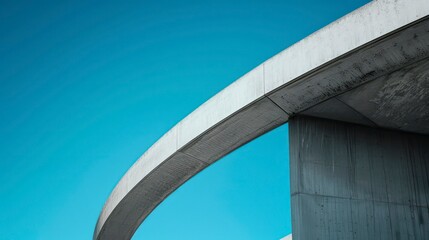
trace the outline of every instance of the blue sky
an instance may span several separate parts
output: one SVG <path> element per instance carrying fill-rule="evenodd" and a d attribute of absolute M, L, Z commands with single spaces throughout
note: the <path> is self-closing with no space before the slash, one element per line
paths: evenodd
<path fill-rule="evenodd" d="M 291 1 L 252 0 L 182 1 L 30 1 L 0 1 L 0 213 L 0 239 L 90 239 L 99 213 L 110 192 L 121 177 L 139 156 L 166 131 L 205 101 L 232 82 L 265 60 L 308 35 L 367 2 L 359 0 Z M 289 198 L 288 140 L 287 124 L 237 150 L 203 171 L 176 191 L 152 213 L 138 230 L 134 239 L 277 239 L 291 232 Z"/>

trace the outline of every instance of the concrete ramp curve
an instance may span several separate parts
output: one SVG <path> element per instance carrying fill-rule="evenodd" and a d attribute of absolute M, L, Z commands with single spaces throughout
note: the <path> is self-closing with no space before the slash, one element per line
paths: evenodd
<path fill-rule="evenodd" d="M 143 154 L 120 180 L 103 207 L 94 232 L 93 240 L 113 240 L 130 239 L 144 219 L 171 193 L 193 176 L 211 164 L 244 144 L 300 115 L 329 119 L 376 128 L 381 128 L 425 135 L 429 134 L 429 90 L 429 0 L 379 0 L 372 2 L 341 18 L 267 60 L 220 92 L 198 108 L 166 133 Z M 303 239 L 298 233 L 294 239 Z"/>

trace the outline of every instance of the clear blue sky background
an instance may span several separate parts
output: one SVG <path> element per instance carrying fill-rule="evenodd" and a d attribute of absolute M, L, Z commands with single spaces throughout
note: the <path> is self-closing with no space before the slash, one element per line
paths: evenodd
<path fill-rule="evenodd" d="M 327 24 L 366 3 L 362 0 L 288 1 L 256 0 L 178 1 L 165 0 L 132 2 L 26 1 L 0 1 L 0 239 L 91 239 L 97 218 L 104 202 L 119 179 L 140 155 L 165 132 L 206 100 L 263 61 Z M 291 232 L 290 217 L 287 126 L 283 126 L 234 152 L 196 176 L 174 193 L 153 212 L 139 229 L 133 239 L 277 239 Z"/>

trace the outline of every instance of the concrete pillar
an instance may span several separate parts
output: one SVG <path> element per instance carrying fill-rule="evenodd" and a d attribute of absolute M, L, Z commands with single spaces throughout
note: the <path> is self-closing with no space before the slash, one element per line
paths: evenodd
<path fill-rule="evenodd" d="M 335 121 L 301 116 L 297 116 L 289 121 L 290 143 L 292 226 L 293 240 L 315 240 L 319 239 L 334 240 L 371 239 L 384 240 L 429 239 L 429 136 L 375 128 Z"/>

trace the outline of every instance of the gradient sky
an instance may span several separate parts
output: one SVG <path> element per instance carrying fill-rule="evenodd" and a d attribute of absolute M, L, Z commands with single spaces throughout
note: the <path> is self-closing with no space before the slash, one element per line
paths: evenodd
<path fill-rule="evenodd" d="M 70 1 L 0 1 L 0 239 L 74 239 L 91 239 L 98 215 L 111 190 L 136 159 L 153 143 L 180 120 L 213 95 L 268 58 L 331 22 L 366 3 L 362 0 L 288 1 L 255 0 L 179 1 Z M 176 191 L 155 210 L 138 230 L 134 239 L 277 239 L 291 233 L 290 212 L 287 124 L 237 150 L 203 171 Z"/>

